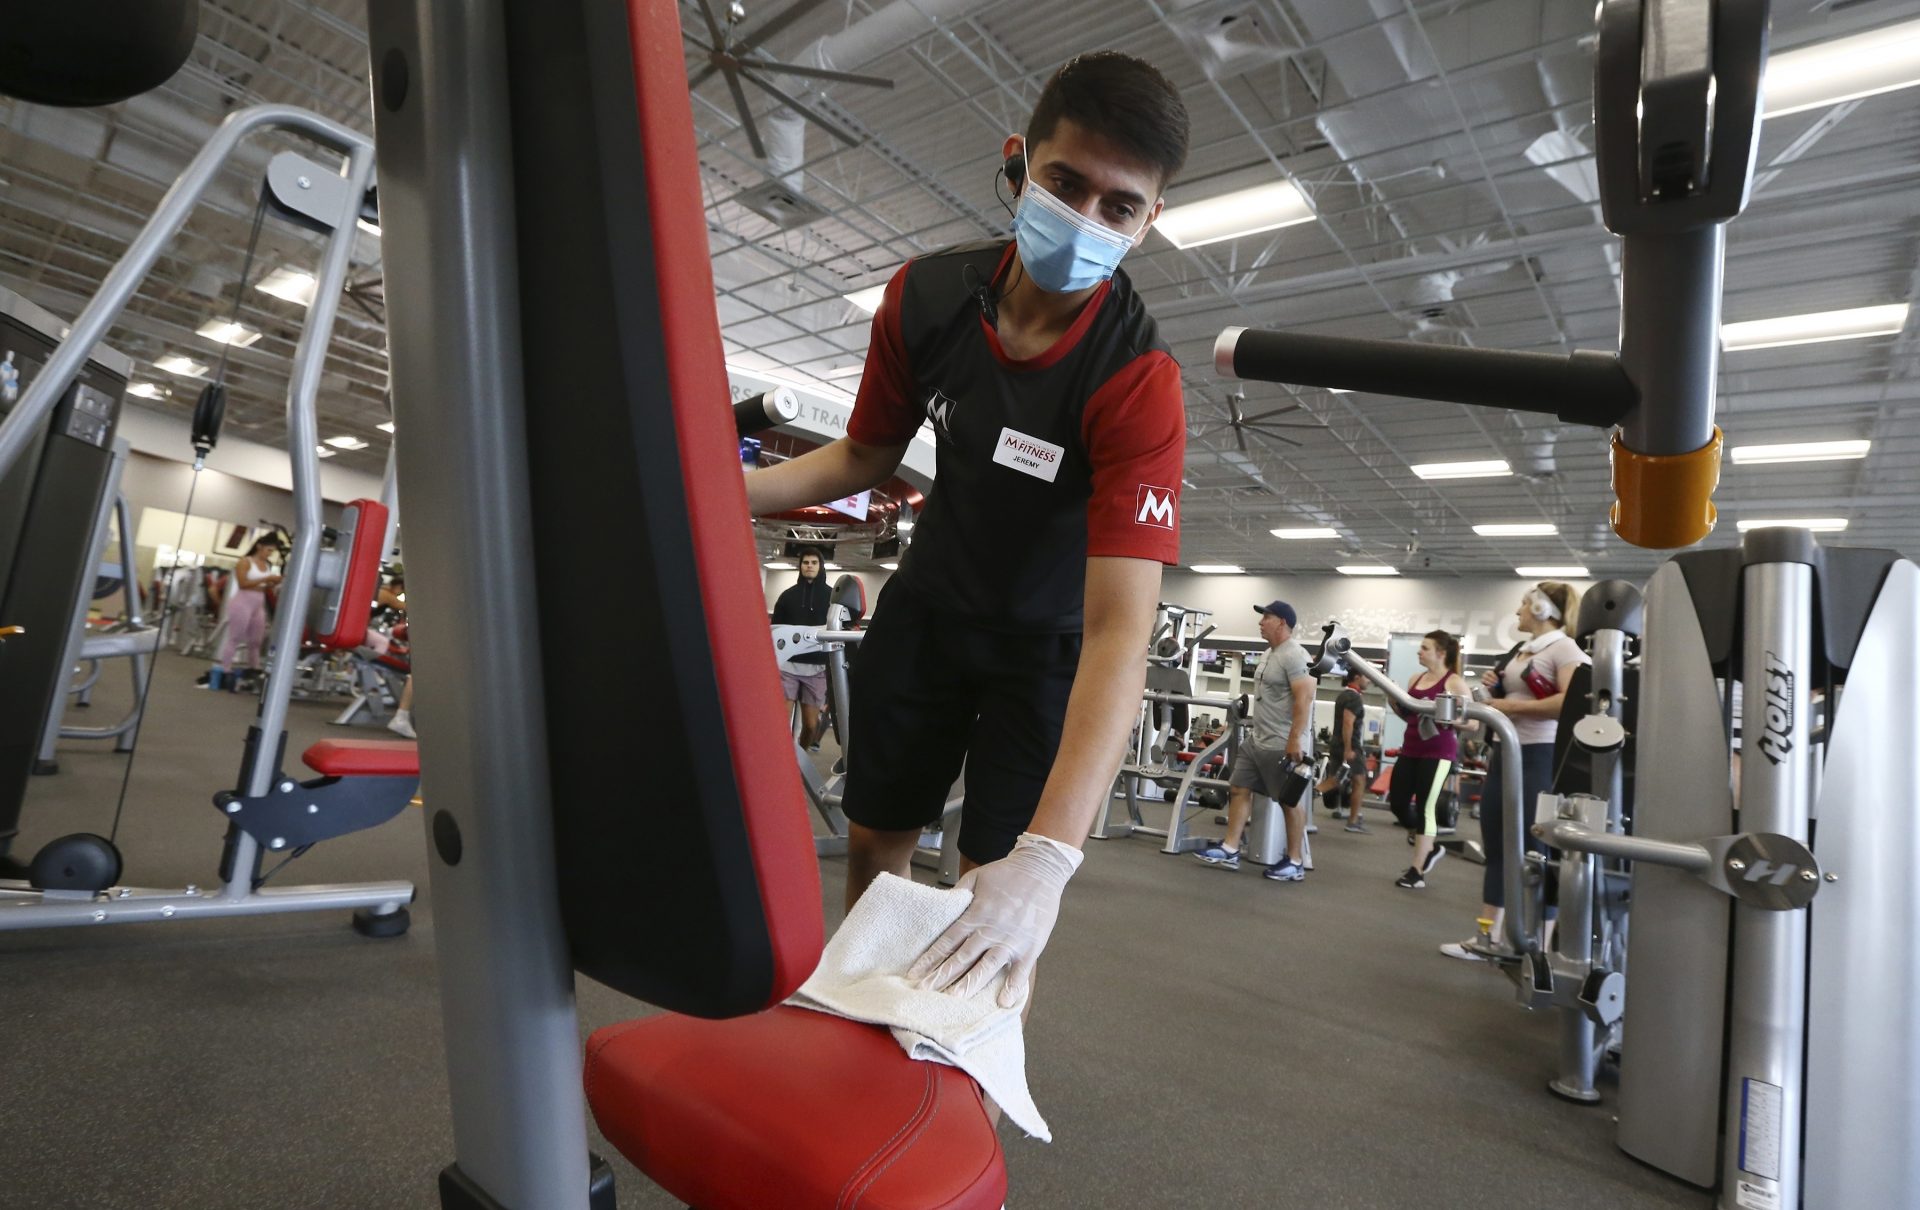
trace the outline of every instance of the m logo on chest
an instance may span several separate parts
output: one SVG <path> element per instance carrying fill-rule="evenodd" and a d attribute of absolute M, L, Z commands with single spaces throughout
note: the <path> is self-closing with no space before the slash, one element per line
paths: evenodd
<path fill-rule="evenodd" d="M 951 435 L 951 420 L 956 401 L 935 388 L 930 393 L 925 403 L 925 412 L 929 420 L 936 424 L 942 431 Z"/>
<path fill-rule="evenodd" d="M 1176 512 L 1173 494 L 1170 489 L 1141 484 L 1138 489 L 1136 515 L 1136 524 L 1172 530 L 1175 525 Z"/>

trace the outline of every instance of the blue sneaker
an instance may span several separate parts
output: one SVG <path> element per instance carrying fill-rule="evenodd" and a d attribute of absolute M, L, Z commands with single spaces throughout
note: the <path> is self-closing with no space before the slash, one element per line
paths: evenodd
<path fill-rule="evenodd" d="M 1290 858 L 1283 858 L 1281 862 L 1268 867 L 1263 873 L 1263 877 L 1276 881 L 1291 882 L 1304 881 L 1305 872 L 1301 865 Z"/>
<path fill-rule="evenodd" d="M 1238 870 L 1240 863 L 1240 853 L 1236 850 L 1228 850 L 1221 844 L 1216 842 L 1196 852 L 1195 857 L 1202 863 L 1208 866 L 1228 870 Z"/>

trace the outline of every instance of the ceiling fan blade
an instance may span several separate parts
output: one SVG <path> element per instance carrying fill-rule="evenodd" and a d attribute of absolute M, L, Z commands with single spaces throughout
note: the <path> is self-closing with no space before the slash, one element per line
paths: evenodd
<path fill-rule="evenodd" d="M 689 91 L 695 90 L 713 76 L 720 69 L 710 64 L 701 69 L 689 79 Z"/>
<path fill-rule="evenodd" d="M 1299 405 L 1295 404 L 1281 407 L 1252 416 L 1243 416 L 1242 421 L 1248 423 L 1263 422 L 1301 410 Z"/>
<path fill-rule="evenodd" d="M 736 50 L 741 51 L 759 45 L 817 7 L 824 0 L 796 0 L 790 6 L 755 30 L 738 44 Z"/>
<path fill-rule="evenodd" d="M 727 84 L 735 103 L 742 123 L 749 140 L 755 158 L 764 159 L 768 156 L 765 147 L 751 114 L 747 99 L 739 82 L 739 73 L 732 71 L 724 71 Z"/>
<path fill-rule="evenodd" d="M 761 79 L 743 65 L 738 75 L 774 97 L 803 117 L 819 126 L 849 147 L 859 146 L 860 140 L 833 122 L 782 90 Z"/>
<path fill-rule="evenodd" d="M 895 82 L 888 78 L 848 73 L 755 59 L 748 62 L 754 70 L 778 74 L 785 74 L 887 89 L 895 88 Z"/>
<path fill-rule="evenodd" d="M 1267 440 L 1284 443 L 1294 447 L 1300 447 L 1303 443 L 1295 439 L 1255 426 L 1248 425 L 1245 429 Z"/>
<path fill-rule="evenodd" d="M 1232 427 L 1239 452 L 1243 453 L 1247 452 L 1247 443 L 1244 429 L 1236 422 Z"/>
<path fill-rule="evenodd" d="M 708 0 L 698 0 L 697 5 L 706 25 L 714 48 L 723 50 L 726 46 L 725 37 Z"/>

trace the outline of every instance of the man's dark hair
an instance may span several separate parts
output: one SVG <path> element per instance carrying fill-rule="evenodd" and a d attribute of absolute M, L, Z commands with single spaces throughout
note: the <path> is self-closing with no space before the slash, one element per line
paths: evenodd
<path fill-rule="evenodd" d="M 1068 61 L 1049 79 L 1036 105 L 1025 136 L 1029 149 L 1050 138 L 1063 117 L 1119 146 L 1158 171 L 1163 189 L 1184 166 L 1189 146 L 1189 117 L 1178 92 L 1160 71 L 1143 60 L 1115 51 L 1101 51 L 1080 55 Z"/>
<path fill-rule="evenodd" d="M 825 558 L 820 548 L 813 546 L 803 546 L 798 549 L 795 561 L 801 561 L 809 557 L 819 560 L 824 566 Z"/>

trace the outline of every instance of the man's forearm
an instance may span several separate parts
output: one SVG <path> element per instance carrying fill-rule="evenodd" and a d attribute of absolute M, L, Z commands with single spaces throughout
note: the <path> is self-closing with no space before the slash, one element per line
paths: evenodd
<path fill-rule="evenodd" d="M 1146 677 L 1145 653 L 1160 589 L 1161 565 L 1150 560 L 1116 557 L 1088 557 L 1084 640 L 1063 726 L 1062 740 L 1029 830 L 1076 847 L 1083 845 L 1094 816 L 1111 788 L 1141 704 Z"/>
<path fill-rule="evenodd" d="M 1145 637 L 1129 633 L 1090 637 L 1083 648 L 1064 723 L 1061 744 L 1029 830 L 1079 848 L 1083 844 L 1104 796 L 1109 795 L 1141 702 L 1145 684 Z"/>
<path fill-rule="evenodd" d="M 898 465 L 906 447 L 865 446 L 843 437 L 821 448 L 746 476 L 749 511 L 757 515 L 811 506 L 848 496 L 884 483 Z"/>

